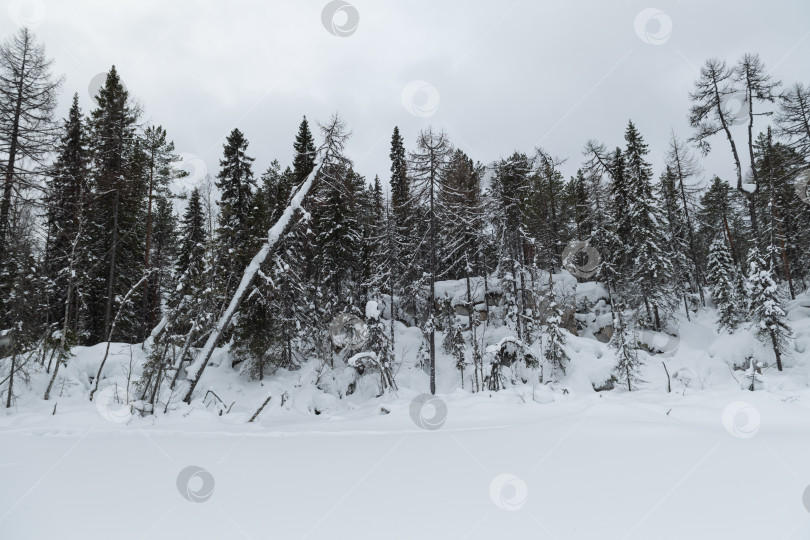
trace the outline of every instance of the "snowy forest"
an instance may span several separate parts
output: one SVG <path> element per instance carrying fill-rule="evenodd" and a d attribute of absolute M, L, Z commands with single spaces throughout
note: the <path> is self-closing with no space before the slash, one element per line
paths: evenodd
<path fill-rule="evenodd" d="M 42 399 L 50 400 L 62 366 L 70 365 L 73 348 L 108 342 L 143 343 L 149 357 L 126 393 L 144 415 L 201 397 L 198 383 L 215 346 L 228 345 L 232 367 L 256 382 L 313 361 L 338 395 L 351 392 L 360 376 L 378 379 L 377 395 L 397 388 L 396 324 L 420 331 L 414 352 L 434 394 L 437 362 L 452 362 L 460 387 L 472 392 L 501 390 L 518 380 L 557 383 L 570 363 L 565 337 L 583 326 L 583 313 L 610 313 L 598 336 L 615 352 L 615 369 L 593 387 L 633 390 L 643 386 L 640 351 L 657 352 L 643 336 L 678 335 L 676 312 L 688 317 L 709 305 L 715 307 L 717 332 L 752 331 L 764 345 L 763 354 L 738 360 L 753 391 L 762 368 L 793 363 L 784 303 L 807 291 L 810 265 L 810 198 L 806 195 L 810 154 L 810 86 L 775 81 L 757 55 L 707 60 L 690 94 L 692 134 L 672 134 L 664 170 L 655 172 L 648 161 L 649 147 L 632 121 L 617 127 L 615 141 L 586 141 L 578 174 L 565 179 L 557 168 L 562 160 L 542 148 L 515 153 L 490 164 L 475 163 L 442 132 L 428 127 L 409 140 L 394 126 L 390 141 L 390 173 L 370 179 L 357 175 L 343 149 L 351 130 L 338 114 L 316 126 L 303 117 L 287 156 L 274 156 L 269 169 L 256 172 L 248 138 L 237 128 L 228 134 L 216 176 L 177 196 L 168 187 L 184 175 L 170 135 L 159 125 L 143 122 L 144 113 L 112 66 L 90 112 L 80 110 L 77 94 L 65 119 L 52 118 L 61 81 L 35 34 L 26 28 L 5 39 L 0 54 L 0 130 L 4 170 L 0 230 L 0 293 L 3 343 L 2 386 L 5 407 L 12 407 L 36 372 L 50 374 Z M 701 178 L 700 156 L 714 147 L 734 160 L 734 178 Z M 577 280 L 600 282 L 605 294 L 576 299 Z M 334 320 L 343 331 L 363 333 L 335 344 Z M 737 141 L 729 127 L 745 123 L 748 137 Z M 92 383 L 91 399 L 102 377 L 103 361 Z M 337 375 L 336 364 L 353 368 L 352 376 Z M 269 248 L 261 261 L 253 258 L 265 245 Z"/>
<path fill-rule="evenodd" d="M 164 72 L 169 66 L 206 91 L 228 78 L 223 99 L 252 105 L 256 85 L 222 71 L 210 48 L 223 47 L 216 32 L 189 47 L 215 69 L 189 76 L 172 41 L 211 13 L 184 14 L 149 54 L 149 68 L 111 53 L 87 94 L 59 69 L 69 52 L 56 30 L 19 24 L 0 39 L 0 538 L 502 538 L 805 538 L 810 532 L 810 465 L 806 450 L 810 401 L 810 79 L 806 70 L 788 80 L 784 53 L 767 48 L 726 57 L 718 52 L 740 49 L 700 45 L 701 65 L 680 51 L 666 85 L 683 91 L 675 125 L 662 105 L 655 119 L 638 97 L 619 96 L 643 112 L 618 122 L 606 112 L 572 128 L 577 147 L 563 143 L 562 127 L 551 139 L 529 140 L 504 154 L 465 143 L 470 132 L 423 112 L 438 105 L 438 89 L 421 80 L 412 81 L 429 103 L 394 102 L 391 115 L 366 101 L 394 78 L 398 98 L 400 73 L 368 74 L 358 58 L 391 51 L 354 37 L 360 14 L 350 3 L 333 0 L 308 19 L 332 52 L 340 48 L 352 94 L 318 71 L 333 60 L 301 64 L 282 74 L 277 62 L 293 55 L 282 46 L 276 58 L 239 41 L 240 52 L 280 85 L 240 117 L 217 123 L 208 108 L 189 120 L 180 100 L 204 110 L 202 98 L 176 89 Z M 637 63 L 614 77 L 624 88 L 655 77 L 673 27 L 667 13 L 647 8 L 636 15 Z M 448 81 L 442 106 L 479 119 L 490 100 L 526 99 L 467 86 L 455 94 Z M 369 33 L 408 25 L 378 5 L 363 6 Z M 488 58 L 471 60 L 476 75 L 523 88 L 526 81 L 507 67 L 503 82 Z M 493 143 L 531 115 L 494 112 L 504 131 L 473 122 Z M 218 163 L 195 169 L 181 148 L 197 150 L 212 140 Z M 75 50 L 105 58 L 94 35 L 76 28 Z M 151 75 L 161 83 L 159 104 L 138 94 Z M 552 88 L 540 89 L 532 108 L 556 109 Z M 382 130 L 376 147 L 355 135 L 373 131 L 369 118 Z M 306 27 L 280 16 L 271 33 Z M 590 96 L 630 53 L 626 54 L 558 123 Z M 271 149 L 257 125 L 285 141 Z M 550 70 L 549 87 L 568 84 L 566 77 Z M 285 125 L 271 101 L 294 114 Z M 220 17 L 250 24 L 238 9 Z M 531 19 L 514 15 L 510 30 Z M 442 41 L 449 58 L 460 53 Z"/>

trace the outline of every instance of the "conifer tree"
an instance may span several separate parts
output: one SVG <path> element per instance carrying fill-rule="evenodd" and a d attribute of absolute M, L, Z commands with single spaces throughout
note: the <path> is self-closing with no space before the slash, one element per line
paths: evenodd
<path fill-rule="evenodd" d="M 739 198 L 728 184 L 718 177 L 714 178 L 701 198 L 698 219 L 700 226 L 698 230 L 698 242 L 700 246 L 701 257 L 705 259 L 708 255 L 709 247 L 718 231 L 722 231 L 728 243 L 729 249 L 735 264 L 742 268 L 744 264 L 742 253 L 747 241 L 745 227 L 741 222 L 738 202 Z"/>
<path fill-rule="evenodd" d="M 253 158 L 246 155 L 248 142 L 241 131 L 234 129 L 228 136 L 225 144 L 223 157 L 220 161 L 221 170 L 217 176 L 216 186 L 220 189 L 218 227 L 216 233 L 217 255 L 217 265 L 220 269 L 220 277 L 222 288 L 222 299 L 229 298 L 237 285 L 240 276 L 252 254 L 249 250 L 249 222 L 253 201 L 253 192 L 256 186 L 252 170 Z"/>
<path fill-rule="evenodd" d="M 701 302 L 705 306 L 703 290 L 703 277 L 705 273 L 699 253 L 694 218 L 696 207 L 695 196 L 698 191 L 697 187 L 687 186 L 687 182 L 701 171 L 696 158 L 690 150 L 673 132 L 666 156 L 667 165 L 673 175 L 675 183 L 674 188 L 679 199 L 679 217 L 682 221 L 688 243 L 688 256 L 692 264 L 692 284 L 699 294 Z"/>
<path fill-rule="evenodd" d="M 124 310 L 118 325 L 120 339 L 136 339 L 143 329 L 138 319 L 136 306 L 141 306 L 140 289 L 126 306 L 117 305 L 117 299 L 121 299 L 143 275 L 144 251 L 144 204 L 146 192 L 145 171 L 146 159 L 136 133 L 139 111 L 132 103 L 114 65 L 96 99 L 97 105 L 91 116 L 90 145 L 92 152 L 92 183 L 94 194 L 88 206 L 88 230 L 89 256 L 85 263 L 89 279 L 87 300 L 88 342 L 95 343 L 107 339 L 116 310 L 120 308 Z"/>
<path fill-rule="evenodd" d="M 548 315 L 545 326 L 545 331 L 547 338 L 543 352 L 546 360 L 552 367 L 552 377 L 555 381 L 559 377 L 559 373 L 565 374 L 566 368 L 570 359 L 564 348 L 566 341 L 565 335 L 561 327 L 563 314 L 561 307 L 556 301 L 554 295 L 553 282 L 549 274 L 549 290 Z"/>
<path fill-rule="evenodd" d="M 728 248 L 726 239 L 721 232 L 712 243 L 709 251 L 707 280 L 709 284 L 712 299 L 716 308 L 718 330 L 734 331 L 740 323 L 742 302 L 739 296 L 739 275 Z"/>
<path fill-rule="evenodd" d="M 417 300 L 413 291 L 413 285 L 421 282 L 423 270 L 421 255 L 418 251 L 422 230 L 419 212 L 408 172 L 408 163 L 403 139 L 397 126 L 395 126 L 392 135 L 389 157 L 391 161 L 390 172 L 390 221 L 392 242 L 387 246 L 391 253 L 392 260 L 395 264 L 391 268 L 393 285 L 391 295 L 402 296 L 396 307 L 405 312 L 416 313 Z M 395 312 L 391 317 L 395 318 L 399 316 Z"/>
<path fill-rule="evenodd" d="M 430 393 L 435 395 L 435 370 L 436 356 L 435 333 L 435 314 L 436 306 L 435 283 L 437 279 L 437 260 L 436 256 L 438 249 L 437 243 L 439 238 L 438 207 L 438 195 L 441 189 L 441 179 L 445 169 L 447 160 L 452 150 L 445 132 L 436 133 L 430 128 L 422 131 L 417 139 L 417 150 L 411 154 L 410 166 L 414 179 L 415 196 L 425 205 L 428 216 L 428 240 L 429 261 L 427 270 L 429 278 L 428 311 L 428 337 L 430 353 Z"/>
<path fill-rule="evenodd" d="M 174 174 L 171 165 L 180 158 L 174 154 L 174 143 L 167 139 L 166 130 L 160 126 L 148 126 L 143 135 L 143 148 L 147 161 L 146 222 L 144 271 L 149 272 L 155 265 L 155 261 L 167 267 L 166 260 L 153 261 L 153 231 L 157 217 L 154 211 L 155 203 L 164 205 L 160 208 L 171 215 L 171 205 L 168 200 L 168 186 Z M 159 316 L 160 296 L 160 281 L 164 274 L 161 270 L 148 277 L 145 287 L 142 308 L 142 322 L 145 332 L 154 327 L 156 316 Z M 165 214 L 162 216 L 164 228 L 171 225 L 166 221 L 170 216 Z M 160 258 L 162 246 L 158 246 L 156 254 Z M 170 241 L 164 232 L 163 243 Z"/>
<path fill-rule="evenodd" d="M 293 163 L 293 181 L 292 185 L 299 185 L 309 174 L 313 169 L 315 165 L 316 155 L 316 149 L 313 137 L 305 115 L 299 127 L 294 144 L 295 153 Z M 285 199 L 282 204 L 286 203 Z"/>
<path fill-rule="evenodd" d="M 780 110 L 776 120 L 781 135 L 790 141 L 790 145 L 807 161 L 810 161 L 810 87 L 800 83 L 796 83 L 787 90 L 781 94 L 779 102 Z"/>
<path fill-rule="evenodd" d="M 783 370 L 782 356 L 787 350 L 787 346 L 791 337 L 791 332 L 786 319 L 782 296 L 778 285 L 774 279 L 772 270 L 756 250 L 752 249 L 748 256 L 748 274 L 746 278 L 745 286 L 754 329 L 758 338 L 764 343 L 772 346 L 779 372 Z"/>
<path fill-rule="evenodd" d="M 668 165 L 666 170 L 661 176 L 657 191 L 663 210 L 666 226 L 664 233 L 664 248 L 670 255 L 673 281 L 672 286 L 672 293 L 681 295 L 683 299 L 685 312 L 688 318 L 690 310 L 685 283 L 696 283 L 699 289 L 699 275 L 695 265 L 690 264 L 689 253 L 688 228 L 685 221 L 677 186 L 678 180 L 673 170 Z"/>
<path fill-rule="evenodd" d="M 60 329 L 63 325 L 67 301 L 68 281 L 76 279 L 68 270 L 71 264 L 75 267 L 77 255 L 75 245 L 84 217 L 83 205 L 89 190 L 89 154 L 86 127 L 78 102 L 78 94 L 74 94 L 68 116 L 63 123 L 63 130 L 55 161 L 49 172 L 46 203 L 47 233 L 48 242 L 45 269 L 49 281 L 49 321 Z M 67 327 L 72 333 L 77 331 L 79 311 L 78 294 L 72 291 L 69 308 L 70 316 Z"/>
<path fill-rule="evenodd" d="M 646 320 L 657 330 L 661 330 L 661 318 L 671 310 L 673 305 L 673 296 L 671 292 L 673 268 L 670 259 L 671 255 L 666 249 L 663 233 L 665 224 L 665 219 L 659 205 L 652 192 L 652 166 L 644 159 L 649 150 L 631 120 L 625 134 L 627 145 L 625 156 L 629 204 L 630 235 L 627 248 L 627 254 L 630 266 L 629 294 L 636 306 L 643 304 L 646 310 Z"/>
<path fill-rule="evenodd" d="M 44 45 L 39 42 L 29 28 L 23 27 L 0 44 L 0 150 L 2 173 L 2 191 L 0 195 L 0 259 L 4 258 L 4 250 L 13 243 L 6 237 L 11 233 L 13 197 L 18 197 L 36 187 L 36 174 L 47 156 L 52 150 L 57 131 L 53 121 L 53 113 L 57 103 L 57 95 L 62 83 L 62 78 L 54 78 L 51 72 L 52 61 L 46 57 Z"/>
<path fill-rule="evenodd" d="M 619 380 L 627 385 L 628 391 L 632 391 L 638 388 L 640 384 L 646 382 L 641 379 L 640 374 L 642 363 L 638 355 L 637 344 L 637 339 L 634 333 L 629 331 L 625 325 L 624 318 L 621 312 L 617 311 L 613 316 L 614 326 L 614 332 L 609 345 L 616 355 L 618 361 L 613 371 L 613 375 Z"/>
<path fill-rule="evenodd" d="M 525 276 L 527 264 L 526 252 L 530 242 L 526 225 L 526 209 L 530 187 L 529 178 L 533 164 L 525 154 L 515 152 L 510 158 L 501 161 L 496 165 L 491 190 L 491 207 L 490 211 L 497 249 L 497 272 L 502 284 L 502 291 L 505 296 L 506 311 L 505 318 L 508 325 L 516 332 L 520 340 L 524 334 L 524 320 L 522 316 L 525 312 L 526 300 Z"/>

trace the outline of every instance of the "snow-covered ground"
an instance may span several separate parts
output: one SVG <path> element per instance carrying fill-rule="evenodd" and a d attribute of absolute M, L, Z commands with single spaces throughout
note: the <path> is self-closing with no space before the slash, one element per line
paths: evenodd
<path fill-rule="evenodd" d="M 760 389 L 751 393 L 731 365 L 749 354 L 765 358 L 767 353 L 744 328 L 732 337 L 715 334 L 711 309 L 680 323 L 678 343 L 665 336 L 645 336 L 668 351 L 654 355 L 644 353 L 646 382 L 641 391 L 594 392 L 591 385 L 610 371 L 613 360 L 608 349 L 587 331 L 569 337 L 567 348 L 573 360 L 565 378 L 557 385 L 525 384 L 497 392 L 473 394 L 459 388 L 458 374 L 449 360 L 439 363 L 437 398 L 419 397 L 428 388 L 425 372 L 413 366 L 401 366 L 397 374 L 400 391 L 375 399 L 362 389 L 343 399 L 314 388 L 314 367 L 275 374 L 263 383 L 250 381 L 229 366 L 225 350 L 218 350 L 200 385 L 200 397 L 189 406 L 173 405 L 169 413 L 142 417 L 117 404 L 131 361 L 136 375 L 144 356 L 140 345 L 115 344 L 96 400 L 90 403 L 88 373 L 95 374 L 105 347 L 78 348 L 47 403 L 41 399 L 48 375 L 36 374 L 14 408 L 0 414 L 0 539 L 94 538 L 253 538 L 363 538 L 733 539 L 810 539 L 810 299 L 806 294 L 790 304 L 789 318 L 795 335 L 784 373 L 766 367 Z M 410 330 L 402 326 L 398 333 L 403 358 L 416 355 Z M 255 424 L 246 422 L 269 394 L 273 397 Z M 231 410 L 218 414 L 223 407 L 202 396 L 211 388 Z M 664 361 L 673 380 L 668 394 Z"/>

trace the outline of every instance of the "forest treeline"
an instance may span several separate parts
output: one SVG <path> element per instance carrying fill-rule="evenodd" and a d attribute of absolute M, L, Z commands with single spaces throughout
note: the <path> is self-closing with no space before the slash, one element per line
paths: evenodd
<path fill-rule="evenodd" d="M 544 338 L 543 353 L 557 375 L 567 367 L 561 305 L 542 311 L 534 308 L 551 293 L 547 276 L 563 269 L 563 251 L 572 242 L 583 241 L 598 252 L 600 265 L 592 279 L 604 283 L 613 312 L 618 379 L 631 390 L 639 383 L 637 345 L 626 330 L 631 327 L 673 332 L 673 313 L 689 314 L 710 303 L 717 308 L 719 329 L 727 332 L 749 322 L 774 353 L 779 370 L 790 336 L 784 310 L 784 300 L 806 290 L 810 263 L 810 205 L 806 190 L 810 145 L 810 87 L 774 81 L 757 55 L 746 55 L 734 63 L 712 58 L 704 64 L 690 94 L 692 133 L 671 136 L 664 170 L 654 172 L 644 138 L 633 122 L 617 127 L 618 147 L 588 140 L 579 172 L 568 179 L 560 172 L 561 160 L 542 149 L 518 152 L 485 166 L 454 147 L 446 134 L 427 127 L 408 144 L 398 128 L 392 128 L 388 181 L 358 175 L 344 149 L 349 129 L 338 115 L 318 127 L 303 119 L 292 141 L 289 166 L 274 159 L 267 170 L 257 172 L 247 138 L 236 128 L 227 137 L 216 176 L 178 198 L 168 187 L 183 174 L 171 138 L 161 126 L 149 123 L 113 66 L 89 111 L 82 111 L 75 94 L 66 118 L 56 121 L 54 113 L 63 83 L 31 30 L 23 29 L 5 39 L 0 50 L 0 151 L 3 185 L 0 206 L 0 378 L 7 407 L 35 368 L 48 371 L 52 385 L 75 345 L 152 340 L 150 356 L 138 385 L 142 400 L 155 404 L 171 393 L 236 292 L 245 269 L 300 187 L 318 165 L 311 191 L 254 277 L 226 333 L 234 362 L 258 380 L 279 367 L 294 369 L 309 358 L 333 361 L 329 324 L 338 313 L 350 313 L 368 319 L 369 345 L 381 366 L 393 361 L 394 319 L 420 328 L 425 336 L 422 354 L 435 392 L 436 348 L 442 347 L 469 373 L 472 389 L 497 386 L 485 369 L 476 333 L 479 317 L 462 326 L 435 290 L 436 281 L 491 277 L 498 287 L 499 308 L 484 323 L 507 325 L 523 345 Z M 735 165 L 735 177 L 703 179 L 700 160 L 713 146 Z M 378 302 L 384 317 L 367 312 L 368 301 Z M 729 109 L 734 98 L 744 105 L 739 111 Z M 468 314 L 476 310 L 470 293 Z"/>

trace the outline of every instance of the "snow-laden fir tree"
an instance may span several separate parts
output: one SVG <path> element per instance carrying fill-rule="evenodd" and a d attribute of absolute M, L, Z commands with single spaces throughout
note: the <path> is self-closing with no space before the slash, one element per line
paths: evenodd
<path fill-rule="evenodd" d="M 460 371 L 462 389 L 464 386 L 464 373 L 466 348 L 466 344 L 462 329 L 458 322 L 454 307 L 450 298 L 446 292 L 440 302 L 441 307 L 438 315 L 438 319 L 445 336 L 442 342 L 442 351 L 453 359 L 455 367 Z"/>
<path fill-rule="evenodd" d="M 739 296 L 739 275 L 724 236 L 721 231 L 718 236 L 712 243 L 709 251 L 707 279 L 710 288 L 711 296 L 716 308 L 718 331 L 732 331 L 738 327 L 741 321 L 742 311 L 742 302 Z"/>
<path fill-rule="evenodd" d="M 665 251 L 670 254 L 672 271 L 672 296 L 680 294 L 683 299 L 685 314 L 689 317 L 690 304 L 687 297 L 687 283 L 694 283 L 699 285 L 699 275 L 695 266 L 690 263 L 689 256 L 689 229 L 685 221 L 681 198 L 678 188 L 678 181 L 675 173 L 668 165 L 665 171 L 661 176 L 657 189 L 664 213 L 666 226 L 664 231 Z"/>
<path fill-rule="evenodd" d="M 379 372 L 381 393 L 390 390 L 396 390 L 397 386 L 394 378 L 393 353 L 390 346 L 388 332 L 385 322 L 382 320 L 379 305 L 376 301 L 372 300 L 366 304 L 365 313 L 365 322 L 367 326 L 368 336 L 364 347 L 374 355 L 373 359 Z"/>
<path fill-rule="evenodd" d="M 549 291 L 548 316 L 546 320 L 545 328 L 546 340 L 543 352 L 546 360 L 551 366 L 552 370 L 552 379 L 556 381 L 561 374 L 565 374 L 570 358 L 565 350 L 566 339 L 565 334 L 562 328 L 563 318 L 563 312 L 554 295 L 553 285 L 550 275 L 549 284 Z"/>
<path fill-rule="evenodd" d="M 524 320 L 526 292 L 526 274 L 529 266 L 526 256 L 531 241 L 526 225 L 526 209 L 530 184 L 529 178 L 533 167 L 532 161 L 524 154 L 515 152 L 512 156 L 497 163 L 490 190 L 490 204 L 489 211 L 496 249 L 495 258 L 498 278 L 501 282 L 501 291 L 504 296 L 503 307 L 503 320 L 506 325 L 515 331 L 520 340 L 524 335 Z"/>
<path fill-rule="evenodd" d="M 786 315 L 783 305 L 782 293 L 773 277 L 773 271 L 765 262 L 757 250 L 753 248 L 749 253 L 748 260 L 748 273 L 745 283 L 745 288 L 753 326 L 757 336 L 763 343 L 771 346 L 774 352 L 778 370 L 783 371 L 782 355 L 786 352 L 791 336 L 791 332 L 786 319 Z"/>
<path fill-rule="evenodd" d="M 45 265 L 46 274 L 49 281 L 49 321 L 57 328 L 62 328 L 66 314 L 70 317 L 66 328 L 74 335 L 79 327 L 79 295 L 75 290 L 75 277 L 69 270 L 71 264 L 75 268 L 78 254 L 75 243 L 82 227 L 84 201 L 88 197 L 89 183 L 89 156 L 86 127 L 78 102 L 78 94 L 74 94 L 72 104 L 67 117 L 64 121 L 56 159 L 49 172 L 46 200 L 47 208 L 46 212 L 48 244 Z M 70 287 L 71 293 L 69 303 L 66 295 Z"/>
<path fill-rule="evenodd" d="M 630 221 L 630 234 L 626 250 L 630 266 L 630 281 L 628 285 L 629 298 L 634 308 L 643 305 L 646 311 L 646 324 L 652 325 L 656 330 L 661 330 L 661 320 L 670 313 L 677 298 L 673 293 L 673 274 L 672 255 L 667 249 L 664 233 L 666 221 L 658 200 L 653 194 L 652 185 L 652 167 L 644 158 L 649 152 L 647 145 L 631 120 L 625 133 L 627 145 L 625 157 L 628 190 Z"/>
<path fill-rule="evenodd" d="M 217 176 L 216 185 L 220 191 L 218 226 L 216 233 L 217 263 L 221 289 L 220 294 L 223 301 L 230 297 L 237 286 L 243 271 L 253 254 L 248 250 L 250 231 L 249 221 L 253 203 L 252 199 L 256 184 L 252 170 L 253 157 L 247 156 L 248 141 L 240 130 L 234 129 L 228 136 L 224 145 L 223 156 L 220 160 L 220 171 Z"/>
<path fill-rule="evenodd" d="M 642 363 L 639 358 L 637 346 L 637 338 L 634 332 L 630 332 L 625 325 L 624 318 L 621 312 L 616 312 L 613 317 L 614 333 L 609 344 L 610 347 L 614 352 L 617 359 L 617 363 L 613 370 L 613 376 L 623 384 L 626 384 L 628 391 L 632 391 L 638 389 L 639 385 L 645 381 L 641 379 L 640 374 Z"/>

